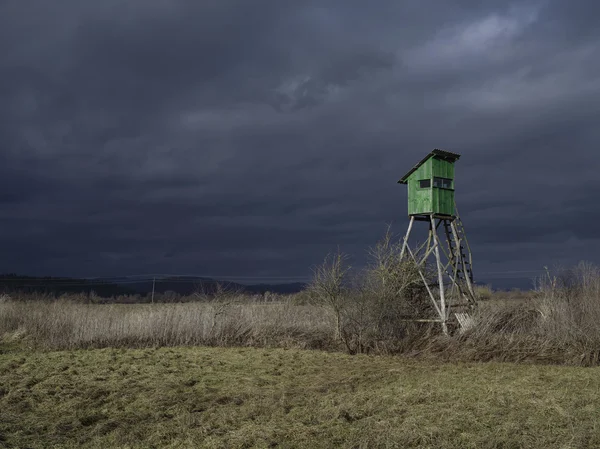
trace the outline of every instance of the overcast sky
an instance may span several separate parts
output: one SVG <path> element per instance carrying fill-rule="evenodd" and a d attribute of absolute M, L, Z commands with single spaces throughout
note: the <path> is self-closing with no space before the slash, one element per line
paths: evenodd
<path fill-rule="evenodd" d="M 434 147 L 462 154 L 456 173 L 457 202 L 473 251 L 476 280 L 503 282 L 499 277 L 530 277 L 530 273 L 505 273 L 539 269 L 555 263 L 573 264 L 582 259 L 600 263 L 600 26 L 600 4 L 591 0 L 502 1 L 350 0 L 127 0 L 0 0 L 0 271 L 39 275 L 94 276 L 165 273 L 250 277 L 302 278 L 337 244 L 361 265 L 367 247 L 383 235 L 387 222 L 400 234 L 407 226 L 406 187 L 396 181 Z"/>

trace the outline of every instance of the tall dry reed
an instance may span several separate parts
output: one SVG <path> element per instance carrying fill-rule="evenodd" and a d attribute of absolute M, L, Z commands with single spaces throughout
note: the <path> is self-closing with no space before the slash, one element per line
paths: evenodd
<path fill-rule="evenodd" d="M 329 346 L 331 322 L 321 308 L 313 306 L 292 305 L 290 301 L 280 302 L 223 302 L 219 301 L 166 304 L 105 305 L 99 304 L 84 304 L 66 300 L 49 301 L 6 301 L 0 305 L 0 334 L 8 338 L 23 338 L 35 345 L 65 349 L 116 346 L 135 347 L 189 345 L 239 345 L 262 346 L 290 346 L 308 348 L 324 347 Z"/>
<path fill-rule="evenodd" d="M 555 363 L 561 364 L 595 366 L 600 364 L 600 269 L 592 264 L 583 262 L 573 268 L 561 271 L 558 275 L 552 276 L 548 273 L 536 280 L 535 287 L 528 300 L 499 303 L 491 307 L 481 307 L 474 315 L 476 325 L 463 334 L 450 339 L 435 339 L 427 345 L 427 352 L 448 358 L 488 361 L 488 360 Z"/>

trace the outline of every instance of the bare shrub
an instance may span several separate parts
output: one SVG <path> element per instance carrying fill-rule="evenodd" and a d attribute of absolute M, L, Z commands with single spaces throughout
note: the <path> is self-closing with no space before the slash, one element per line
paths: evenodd
<path fill-rule="evenodd" d="M 402 351 L 408 341 L 414 341 L 423 337 L 423 332 L 430 334 L 431 325 L 415 322 L 415 318 L 428 319 L 433 311 L 427 292 L 416 263 L 410 259 L 401 257 L 401 246 L 388 228 L 386 234 L 376 245 L 369 249 L 370 262 L 366 268 L 356 275 L 336 304 L 339 318 L 339 335 L 349 353 L 363 353 L 367 352 L 389 353 Z M 426 272 L 426 279 L 431 276 Z"/>
<path fill-rule="evenodd" d="M 342 341 L 346 349 L 350 354 L 363 353 L 372 353 L 387 354 L 400 353 L 410 349 L 410 342 L 415 343 L 426 335 L 431 335 L 432 330 L 431 323 L 424 323 L 405 318 L 397 312 L 402 308 L 397 306 L 402 301 L 388 302 L 368 291 L 357 289 L 346 295 L 346 302 L 341 314 L 342 320 L 341 332 Z"/>
<path fill-rule="evenodd" d="M 347 278 L 350 267 L 347 263 L 348 256 L 339 251 L 339 248 L 337 253 L 327 255 L 322 264 L 313 268 L 313 278 L 308 287 L 309 294 L 314 301 L 318 304 L 324 305 L 333 315 L 335 322 L 335 333 L 334 338 L 337 340 L 341 339 L 342 333 L 342 314 L 347 304 L 347 294 L 349 290 L 346 285 Z"/>
<path fill-rule="evenodd" d="M 432 314 L 433 310 L 417 265 L 414 261 L 402 256 L 402 246 L 399 239 L 395 238 L 389 227 L 384 236 L 376 245 L 369 249 L 370 262 L 364 273 L 361 287 L 364 292 L 378 299 L 381 308 L 400 318 L 429 318 Z M 427 282 L 431 283 L 434 275 L 427 267 L 422 267 Z"/>

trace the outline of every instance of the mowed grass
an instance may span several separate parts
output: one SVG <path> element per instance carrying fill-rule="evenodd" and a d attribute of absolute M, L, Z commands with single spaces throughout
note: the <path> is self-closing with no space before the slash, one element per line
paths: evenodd
<path fill-rule="evenodd" d="M 460 447 L 483 448 L 600 447 L 600 369 L 490 363 L 484 364 L 446 364 L 396 357 L 353 356 L 317 351 L 241 348 L 210 348 L 104 349 L 44 352 L 5 347 L 0 355 L 0 447 L 29 448 L 69 447 L 97 448 L 120 447 L 244 448 L 259 447 L 297 448 Z"/>

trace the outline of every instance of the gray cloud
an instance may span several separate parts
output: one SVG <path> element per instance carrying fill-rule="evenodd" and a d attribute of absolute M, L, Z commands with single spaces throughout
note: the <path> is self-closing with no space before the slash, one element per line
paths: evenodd
<path fill-rule="evenodd" d="M 310 267 L 339 244 L 363 263 L 366 246 L 376 241 L 390 221 L 400 233 L 406 225 L 406 191 L 395 181 L 428 151 L 437 146 L 464 154 L 457 167 L 458 202 L 480 272 L 538 269 L 551 261 L 594 257 L 600 242 L 585 218 L 595 220 L 599 155 L 594 149 L 600 133 L 595 123 L 600 107 L 600 66 L 596 3 L 583 0 L 566 8 L 563 1 L 524 1 L 501 6 L 496 2 L 380 2 L 376 8 L 357 1 L 147 1 L 115 2 L 65 1 L 51 7 L 47 2 L 10 0 L 0 3 L 0 214 L 5 255 L 0 270 L 43 274 L 94 275 L 148 272 L 219 273 L 244 276 L 307 275 Z"/>

